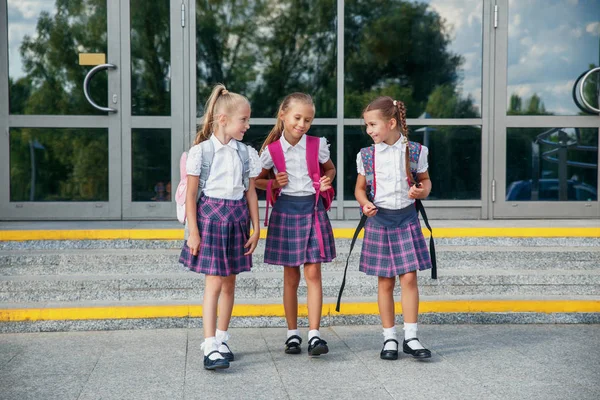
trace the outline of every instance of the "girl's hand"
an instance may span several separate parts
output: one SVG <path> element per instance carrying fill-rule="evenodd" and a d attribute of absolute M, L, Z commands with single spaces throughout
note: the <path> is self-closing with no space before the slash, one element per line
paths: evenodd
<path fill-rule="evenodd" d="M 320 191 L 322 192 L 327 190 L 331 188 L 331 179 L 327 176 L 322 176 L 320 179 Z"/>
<path fill-rule="evenodd" d="M 278 174 L 277 172 L 275 179 L 276 183 L 272 186 L 275 188 L 280 188 L 286 186 L 288 183 L 288 174 L 285 172 L 279 172 Z"/>
<path fill-rule="evenodd" d="M 259 232 L 254 232 L 250 237 L 244 246 L 244 248 L 248 248 L 248 252 L 244 253 L 245 256 L 250 255 L 252 254 L 257 246 L 259 239 L 260 235 Z"/>
<path fill-rule="evenodd" d="M 187 240 L 187 245 L 190 249 L 191 253 L 193 256 L 197 256 L 199 251 L 200 244 L 201 242 L 199 234 L 190 234 Z"/>
<path fill-rule="evenodd" d="M 428 196 L 427 195 L 425 189 L 420 187 L 417 187 L 417 185 L 412 185 L 414 186 L 411 186 L 408 193 L 408 197 L 412 199 L 423 199 Z"/>
<path fill-rule="evenodd" d="M 362 207 L 363 214 L 367 216 L 367 217 L 371 217 L 377 214 L 377 209 L 375 205 L 373 203 L 369 202 Z"/>

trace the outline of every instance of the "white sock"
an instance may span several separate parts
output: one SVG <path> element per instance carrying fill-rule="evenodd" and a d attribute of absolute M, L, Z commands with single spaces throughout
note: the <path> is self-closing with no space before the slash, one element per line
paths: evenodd
<path fill-rule="evenodd" d="M 213 351 L 218 350 L 218 345 L 215 337 L 207 337 L 201 345 L 201 349 L 204 351 L 204 355 L 207 356 Z M 209 358 L 211 360 L 221 359 L 224 357 L 219 353 L 218 352 L 210 355 Z"/>
<path fill-rule="evenodd" d="M 417 323 L 404 323 L 404 327 L 405 339 L 406 340 L 412 339 L 417 337 L 418 328 Z M 412 341 L 408 343 L 408 345 L 412 350 L 424 349 L 424 348 L 417 339 Z"/>
<path fill-rule="evenodd" d="M 228 342 L 230 338 L 228 331 L 224 331 L 217 329 L 216 332 L 216 340 L 218 347 L 218 351 L 222 353 L 230 352 L 229 348 L 222 343 L 224 342 Z"/>
<path fill-rule="evenodd" d="M 288 330 L 287 332 L 287 336 L 288 340 L 291 336 L 297 335 L 295 336 L 300 336 L 300 331 L 297 329 L 293 329 L 295 330 Z M 289 343 L 295 342 L 296 343 L 300 343 L 298 339 L 295 338 L 291 340 L 290 341 Z"/>
<path fill-rule="evenodd" d="M 386 340 L 391 339 L 397 340 L 397 336 L 396 327 L 395 325 L 390 328 L 383 328 L 383 331 L 384 341 L 388 341 Z M 384 350 L 396 350 L 399 348 L 398 347 L 397 343 L 393 342 L 389 341 L 391 342 L 386 343 L 384 347 Z"/>
<path fill-rule="evenodd" d="M 308 334 L 308 338 L 309 342 L 313 337 L 320 337 L 320 333 L 319 330 L 309 330 Z"/>

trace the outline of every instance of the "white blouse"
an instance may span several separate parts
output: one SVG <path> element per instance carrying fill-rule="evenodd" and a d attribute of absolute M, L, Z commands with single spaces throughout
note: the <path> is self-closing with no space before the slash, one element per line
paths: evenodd
<path fill-rule="evenodd" d="M 209 197 L 233 200 L 240 200 L 244 194 L 244 188 L 242 180 L 242 164 L 239 155 L 237 154 L 238 146 L 248 146 L 250 170 L 249 178 L 254 178 L 259 175 L 261 169 L 260 160 L 257 151 L 253 148 L 237 141 L 233 139 L 226 144 L 222 144 L 213 134 L 210 139 L 214 146 L 214 156 L 209 175 L 205 186 L 203 190 L 204 194 Z M 188 153 L 186 168 L 187 175 L 200 176 L 202 161 L 202 153 L 200 144 L 192 147 Z"/>
<path fill-rule="evenodd" d="M 374 202 L 374 206 L 395 210 L 404 208 L 414 203 L 415 200 L 408 197 L 409 185 L 408 187 L 405 164 L 405 154 L 406 144 L 402 144 L 402 137 L 392 146 L 382 142 L 375 145 L 375 168 L 376 190 Z M 420 173 L 426 172 L 428 168 L 428 147 L 422 146 L 418 162 L 417 172 Z M 357 172 L 365 177 L 365 173 L 360 151 L 356 157 Z"/>
<path fill-rule="evenodd" d="M 306 158 L 306 138 L 305 134 L 296 145 L 292 146 L 282 135 L 280 140 L 285 159 L 286 171 L 288 175 L 288 184 L 282 188 L 281 193 L 292 196 L 303 196 L 315 194 L 315 190 L 308 172 L 308 168 Z M 320 138 L 318 159 L 321 164 L 326 163 L 330 158 L 329 145 L 325 138 Z M 262 168 L 267 169 L 273 168 L 276 174 L 278 171 L 273 162 L 270 154 L 268 148 L 265 148 L 260 157 Z"/>

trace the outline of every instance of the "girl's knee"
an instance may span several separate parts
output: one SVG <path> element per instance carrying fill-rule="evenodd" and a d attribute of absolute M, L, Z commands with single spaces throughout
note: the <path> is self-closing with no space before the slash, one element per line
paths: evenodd
<path fill-rule="evenodd" d="M 284 273 L 284 284 L 286 287 L 294 289 L 295 288 L 297 289 L 299 285 L 300 279 L 300 272 L 299 268 L 295 267 L 283 267 L 285 268 Z"/>
<path fill-rule="evenodd" d="M 321 273 L 321 269 L 320 264 L 312 264 L 305 266 L 304 272 L 307 283 L 319 283 L 320 285 L 322 278 Z"/>
<path fill-rule="evenodd" d="M 221 294 L 232 295 L 234 294 L 235 290 L 235 275 L 231 276 L 233 277 L 227 277 L 222 279 L 221 286 Z"/>
<path fill-rule="evenodd" d="M 412 288 L 417 286 L 417 275 L 416 271 L 414 272 L 407 273 L 405 274 L 400 276 L 400 281 L 401 287 L 405 287 Z"/>
<path fill-rule="evenodd" d="M 378 285 L 379 289 L 385 292 L 393 292 L 395 285 L 396 279 L 394 276 L 393 278 L 379 277 L 378 281 Z"/>

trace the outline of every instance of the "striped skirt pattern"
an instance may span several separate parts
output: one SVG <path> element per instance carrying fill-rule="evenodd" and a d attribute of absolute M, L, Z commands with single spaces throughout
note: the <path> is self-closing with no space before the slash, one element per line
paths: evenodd
<path fill-rule="evenodd" d="M 214 198 L 204 196 L 198 201 L 197 218 L 201 242 L 199 251 L 197 256 L 193 256 L 190 249 L 185 241 L 178 261 L 192 271 L 209 275 L 228 276 L 251 270 L 252 264 L 252 255 L 244 256 L 247 249 L 243 248 L 249 237 L 250 220 L 248 207 L 245 197 L 240 200 L 230 200 Z"/>
<path fill-rule="evenodd" d="M 405 274 L 413 271 L 431 269 L 431 260 L 414 205 L 412 205 L 400 210 L 391 210 L 379 208 L 376 215 L 367 219 L 359 266 L 359 270 L 369 275 L 385 277 L 393 277 Z"/>
<path fill-rule="evenodd" d="M 270 217 L 265 248 L 264 262 L 272 265 L 293 266 L 298 266 L 308 263 L 319 263 L 332 261 L 336 257 L 335 243 L 332 228 L 327 213 L 324 208 L 321 200 L 319 200 L 318 217 L 324 245 L 324 258 L 320 254 L 319 243 L 317 237 L 314 213 L 315 195 L 303 196 L 280 195 L 276 202 Z"/>

